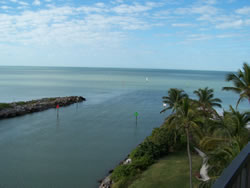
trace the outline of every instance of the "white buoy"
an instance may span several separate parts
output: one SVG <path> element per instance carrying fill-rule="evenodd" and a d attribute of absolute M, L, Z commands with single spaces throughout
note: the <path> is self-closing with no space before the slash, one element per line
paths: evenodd
<path fill-rule="evenodd" d="M 163 107 L 166 107 L 168 105 L 165 103 L 163 103 Z"/>

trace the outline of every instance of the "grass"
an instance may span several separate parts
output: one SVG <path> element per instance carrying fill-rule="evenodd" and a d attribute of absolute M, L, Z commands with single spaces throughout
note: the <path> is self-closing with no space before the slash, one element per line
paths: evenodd
<path fill-rule="evenodd" d="M 20 101 L 15 103 L 17 104 L 15 105 L 24 105 L 28 102 Z"/>
<path fill-rule="evenodd" d="M 7 103 L 0 103 L 0 110 L 7 108 L 11 108 L 11 105 Z"/>
<path fill-rule="evenodd" d="M 187 154 L 186 152 L 176 152 L 178 153 L 174 153 L 170 154 L 164 158 L 163 158 L 154 164 L 148 169 L 141 174 L 129 187 L 130 188 L 189 188 L 189 166 Z M 193 171 L 193 187 L 198 187 L 199 182 L 194 176 L 198 171 L 199 173 L 200 166 L 201 168 L 202 161 L 201 157 L 197 155 L 193 155 L 192 157 Z"/>

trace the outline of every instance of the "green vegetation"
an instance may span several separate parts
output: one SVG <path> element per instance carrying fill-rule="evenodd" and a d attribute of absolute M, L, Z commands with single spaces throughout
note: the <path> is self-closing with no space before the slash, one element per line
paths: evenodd
<path fill-rule="evenodd" d="M 16 102 L 16 105 L 23 105 L 28 104 L 28 102 L 20 101 L 21 102 Z"/>
<path fill-rule="evenodd" d="M 232 81 L 234 86 L 235 87 L 223 87 L 223 90 L 230 90 L 235 92 L 239 94 L 240 96 L 238 101 L 237 102 L 236 108 L 237 108 L 240 101 L 244 99 L 248 99 L 250 103 L 250 100 L 250 66 L 246 63 L 244 63 L 243 66 L 243 72 L 242 70 L 238 70 L 237 74 L 235 74 L 231 73 L 227 75 L 226 80 L 228 81 Z"/>
<path fill-rule="evenodd" d="M 172 111 L 162 126 L 153 130 L 152 135 L 146 138 L 143 143 L 133 150 L 129 156 L 132 160 L 132 164 L 120 165 L 114 169 L 111 178 L 115 183 L 112 187 L 120 188 L 124 187 L 159 187 L 169 185 L 172 187 L 189 187 L 191 188 L 199 183 L 199 187 L 211 187 L 214 181 L 219 177 L 222 172 L 240 152 L 250 139 L 250 134 L 246 127 L 247 124 L 250 120 L 250 112 L 240 112 L 231 106 L 229 111 L 224 111 L 221 117 L 213 107 L 221 107 L 221 100 L 214 97 L 214 90 L 207 87 L 193 91 L 197 99 L 189 98 L 184 90 L 173 88 L 168 91 L 168 96 L 163 96 L 163 102 L 168 106 L 160 113 L 170 110 Z M 250 68 L 248 64 L 244 63 L 243 67 L 243 71 L 239 70 L 238 75 L 228 74 L 226 80 L 233 81 L 235 87 L 224 87 L 223 90 L 233 90 L 240 94 L 240 98 L 237 102 L 236 108 L 240 101 L 247 97 L 250 102 Z M 191 151 L 193 147 L 197 147 L 207 155 L 209 167 L 208 171 L 210 179 L 205 182 L 194 180 L 193 170 L 197 170 L 197 166 L 202 165 L 195 160 L 191 160 L 199 156 L 191 156 Z M 183 151 L 185 145 L 187 150 L 186 164 L 176 165 L 179 160 L 178 156 L 173 153 L 167 156 L 170 151 Z M 164 156 L 164 158 L 149 168 L 149 166 Z M 185 153 L 179 156 L 183 158 Z M 189 165 L 189 174 L 187 167 Z M 196 161 L 194 165 L 192 161 Z M 180 170 L 181 166 L 184 169 Z"/>
<path fill-rule="evenodd" d="M 207 87 L 203 89 L 201 89 L 201 88 L 193 92 L 198 98 L 198 100 L 193 102 L 199 103 L 198 104 L 201 109 L 202 109 L 203 113 L 202 115 L 206 116 L 208 114 L 217 114 L 214 111 L 213 107 L 217 107 L 221 108 L 221 104 L 219 103 L 223 102 L 218 98 L 214 98 L 214 93 L 213 95 L 214 90 Z"/>
<path fill-rule="evenodd" d="M 6 103 L 0 103 L 0 110 L 7 108 L 11 108 L 12 106 L 10 104 Z"/>
<path fill-rule="evenodd" d="M 187 152 L 189 161 L 190 187 L 192 187 L 192 162 L 190 148 L 190 129 L 196 129 L 199 127 L 198 122 L 199 121 L 198 117 L 197 107 L 195 103 L 192 103 L 192 101 L 190 101 L 188 97 L 186 97 L 181 100 L 179 105 L 177 107 L 176 113 L 173 113 L 173 114 L 169 116 L 168 121 L 167 119 L 169 125 L 168 127 L 174 131 L 177 130 L 179 130 L 179 134 L 183 134 L 186 136 L 187 142 Z"/>
<path fill-rule="evenodd" d="M 42 100 L 32 100 L 30 101 L 22 101 L 10 103 L 0 103 L 0 110 L 2 110 L 8 108 L 12 108 L 17 105 L 17 106 L 21 106 L 25 105 L 34 104 Z M 55 98 L 47 98 L 41 99 L 45 101 L 46 101 L 46 100 L 51 102 L 56 100 L 58 98 L 53 97 Z"/>
<path fill-rule="evenodd" d="M 167 139 L 164 139 L 170 137 L 168 138 L 174 137 L 170 135 L 170 134 L 164 126 L 163 127 L 154 129 L 152 135 L 146 138 L 143 143 L 142 143 L 132 151 L 129 157 L 132 159 L 132 163 L 125 165 L 120 165 L 115 168 L 111 176 L 112 180 L 116 182 L 112 187 L 128 187 L 128 186 L 139 174 L 145 170 L 158 159 L 163 156 L 167 155 L 170 142 L 169 143 Z"/>
<path fill-rule="evenodd" d="M 173 88 L 168 91 L 168 96 L 164 96 L 163 99 L 163 103 L 169 106 L 169 107 L 163 109 L 160 113 L 165 112 L 167 110 L 173 109 L 172 110 L 172 112 L 176 112 L 175 111 L 180 102 L 183 98 L 187 97 L 187 94 L 183 92 L 185 91 L 183 90 L 182 90 L 175 88 Z"/>
<path fill-rule="evenodd" d="M 179 151 L 181 152 L 177 152 L 169 154 L 169 156 L 163 158 L 158 161 L 154 164 L 146 171 L 141 174 L 129 187 L 130 188 L 181 188 L 185 188 L 189 187 L 189 167 L 187 157 L 186 158 L 187 154 L 185 151 Z M 192 175 L 193 174 L 192 178 L 194 185 L 194 187 L 198 187 L 200 181 L 196 179 L 194 175 L 199 172 L 201 164 L 202 164 L 202 159 L 197 155 L 192 155 L 193 171 Z"/>

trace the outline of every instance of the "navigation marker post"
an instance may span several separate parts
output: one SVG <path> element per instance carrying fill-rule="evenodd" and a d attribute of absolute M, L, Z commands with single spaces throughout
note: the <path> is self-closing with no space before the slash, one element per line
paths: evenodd
<path fill-rule="evenodd" d="M 137 113 L 139 112 L 135 112 L 135 114 L 134 114 L 136 118 L 136 127 L 137 125 L 137 118 L 139 114 Z"/>

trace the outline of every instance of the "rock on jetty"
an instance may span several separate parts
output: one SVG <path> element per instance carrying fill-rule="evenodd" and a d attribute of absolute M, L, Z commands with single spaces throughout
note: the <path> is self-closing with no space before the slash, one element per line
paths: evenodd
<path fill-rule="evenodd" d="M 50 108 L 56 108 L 57 105 L 62 106 L 67 106 L 72 104 L 75 103 L 81 102 L 87 100 L 83 97 L 79 96 L 70 96 L 68 97 L 62 97 L 50 98 L 46 98 L 35 100 L 25 102 L 21 101 L 22 102 L 4 103 L 0 103 L 0 119 L 9 118 L 19 116 L 30 113 L 37 112 L 49 109 Z"/>

